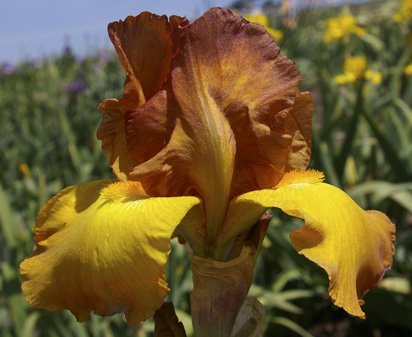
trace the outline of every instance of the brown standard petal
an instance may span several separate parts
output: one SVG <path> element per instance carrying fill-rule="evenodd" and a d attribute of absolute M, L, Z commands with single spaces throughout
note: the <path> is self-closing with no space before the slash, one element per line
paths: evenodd
<path fill-rule="evenodd" d="M 120 100 L 114 99 L 107 99 L 100 104 L 99 109 L 103 113 L 102 121 L 97 133 L 97 137 L 102 140 L 102 146 L 109 162 L 118 178 L 125 180 L 128 174 L 137 164 L 129 152 L 125 137 L 126 113 L 130 113 L 143 104 L 160 90 L 170 71 L 170 61 L 178 49 L 175 39 L 177 31 L 187 24 L 187 20 L 173 15 L 168 21 L 167 16 L 159 16 L 145 12 L 135 17 L 128 17 L 125 21 L 113 22 L 108 27 L 109 35 L 115 47 L 122 65 L 126 72 L 125 91 L 124 96 Z"/>

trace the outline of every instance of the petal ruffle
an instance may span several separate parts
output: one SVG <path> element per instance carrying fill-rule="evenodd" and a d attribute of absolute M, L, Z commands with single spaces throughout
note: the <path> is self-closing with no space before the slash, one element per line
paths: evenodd
<path fill-rule="evenodd" d="M 334 303 L 343 308 L 350 314 L 364 318 L 365 314 L 360 307 L 363 302 L 361 298 L 370 289 L 383 277 L 384 272 L 391 267 L 394 248 L 395 227 L 385 215 L 377 211 L 364 211 L 347 195 L 342 191 L 328 184 L 322 183 L 323 174 L 315 171 L 298 172 L 293 171 L 285 175 L 276 188 L 246 193 L 233 200 L 221 236 L 222 243 L 245 228 L 238 224 L 253 221 L 268 207 L 278 207 L 290 215 L 304 219 L 305 223 L 302 228 L 291 233 L 291 239 L 296 250 L 325 269 L 329 277 L 329 293 Z M 248 214 L 248 219 L 241 220 L 243 214 Z"/>
<path fill-rule="evenodd" d="M 187 25 L 188 21 L 186 19 L 176 16 L 171 16 L 169 19 L 165 16 L 159 16 L 148 12 L 144 12 L 135 17 L 129 16 L 123 21 L 113 22 L 109 24 L 108 28 L 109 36 L 118 54 L 119 58 L 128 77 L 138 81 L 142 91 L 142 97 L 147 100 L 155 94 L 161 88 L 169 73 L 170 69 L 170 61 L 178 49 L 175 36 L 179 27 Z"/>
<path fill-rule="evenodd" d="M 33 255 L 21 263 L 22 290 L 27 300 L 33 307 L 54 310 L 68 309 L 81 321 L 87 319 L 91 311 L 101 315 L 108 315 L 118 312 L 124 312 L 129 323 L 137 323 L 151 316 L 161 305 L 168 288 L 164 277 L 165 265 L 170 249 L 169 241 L 175 229 L 190 209 L 200 201 L 194 197 L 158 198 L 149 197 L 138 182 L 125 182 L 98 181 L 66 188 L 48 202 L 39 213 L 34 229 L 37 246 Z"/>
<path fill-rule="evenodd" d="M 103 114 L 101 124 L 97 133 L 97 137 L 102 140 L 102 146 L 110 165 L 118 178 L 122 180 L 127 180 L 128 174 L 141 161 L 137 161 L 130 155 L 125 132 L 131 112 L 143 104 L 160 90 L 170 71 L 170 61 L 178 49 L 175 36 L 177 31 L 187 24 L 187 20 L 176 16 L 166 17 L 145 12 L 135 17 L 128 17 L 125 21 L 113 22 L 108 27 L 109 35 L 115 47 L 122 65 L 126 72 L 124 95 L 120 100 L 114 99 L 106 99 L 100 104 L 99 109 Z M 157 120 L 165 120 L 166 116 L 156 116 Z"/>

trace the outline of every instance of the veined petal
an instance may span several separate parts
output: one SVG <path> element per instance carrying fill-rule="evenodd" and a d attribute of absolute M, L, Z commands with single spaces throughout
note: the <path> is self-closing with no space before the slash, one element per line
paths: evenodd
<path fill-rule="evenodd" d="M 363 303 L 362 296 L 382 278 L 385 271 L 391 268 L 394 248 L 395 227 L 385 215 L 377 211 L 364 211 L 347 195 L 342 191 L 328 184 L 322 183 L 323 174 L 315 171 L 298 172 L 293 171 L 285 175 L 276 188 L 246 193 L 233 200 L 226 220 L 221 238 L 227 238 L 236 234 L 241 228 L 241 214 L 246 214 L 244 223 L 257 219 L 265 209 L 271 207 L 278 207 L 290 215 L 304 219 L 305 223 L 302 228 L 291 233 L 291 239 L 296 250 L 325 269 L 329 277 L 329 293 L 334 303 L 343 308 L 350 314 L 364 318 L 365 314 L 359 306 Z"/>
<path fill-rule="evenodd" d="M 130 171 L 141 162 L 130 155 L 125 133 L 131 113 L 153 96 L 160 90 L 169 73 L 171 60 L 178 49 L 175 36 L 177 31 L 187 24 L 187 20 L 176 16 L 166 17 L 145 12 L 135 17 L 128 17 L 125 21 L 113 22 L 108 27 L 109 35 L 115 47 L 122 65 L 126 72 L 124 95 L 120 100 L 114 99 L 106 99 L 100 104 L 99 109 L 103 114 L 101 124 L 97 133 L 97 137 L 102 140 L 102 146 L 110 165 L 117 177 L 121 180 L 127 180 Z M 156 120 L 166 121 L 166 115 L 157 115 Z M 144 161 L 154 155 L 151 153 L 144 157 Z M 151 143 L 147 148 L 153 148 Z M 154 149 L 158 149 L 155 142 Z"/>
<path fill-rule="evenodd" d="M 129 323 L 137 323 L 151 316 L 161 305 L 168 288 L 164 277 L 165 265 L 170 249 L 169 241 L 175 229 L 190 209 L 200 201 L 194 197 L 158 198 L 149 197 L 138 182 L 128 182 L 97 181 L 66 188 L 48 202 L 39 213 L 34 229 L 37 246 L 33 255 L 21 263 L 22 290 L 27 300 L 32 307 L 54 310 L 68 309 L 81 321 L 87 319 L 91 311 L 101 315 L 108 315 L 118 312 L 124 312 Z"/>

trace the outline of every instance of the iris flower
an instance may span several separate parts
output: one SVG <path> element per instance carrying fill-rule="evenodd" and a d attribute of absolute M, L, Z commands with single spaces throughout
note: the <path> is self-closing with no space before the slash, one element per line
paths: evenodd
<path fill-rule="evenodd" d="M 352 57 L 346 57 L 344 64 L 344 73 L 337 75 L 334 79 L 334 81 L 339 84 L 355 83 L 363 79 L 365 79 L 369 81 L 375 85 L 379 85 L 382 80 L 382 74 L 378 71 L 367 69 L 367 59 L 363 56 L 356 56 Z"/>
<path fill-rule="evenodd" d="M 352 33 L 358 36 L 362 36 L 366 34 L 365 29 L 357 25 L 357 21 L 355 17 L 350 14 L 346 13 L 332 18 L 328 19 L 326 24 L 327 24 L 326 30 L 324 33 L 323 39 L 325 43 L 329 43 L 338 40 L 347 39 Z"/>
<path fill-rule="evenodd" d="M 379 281 L 392 262 L 394 226 L 385 215 L 377 211 L 363 211 L 344 191 L 323 182 L 323 173 L 306 169 L 310 158 L 312 105 L 310 93 L 299 91 L 300 75 L 294 63 L 279 54 L 279 48 L 264 28 L 224 9 L 213 8 L 191 23 L 178 16 L 159 16 L 146 12 L 109 25 L 108 31 L 126 74 L 124 97 L 117 99 L 106 99 L 100 105 L 102 120 L 97 135 L 117 179 L 95 181 L 66 188 L 51 199 L 39 212 L 34 229 L 36 245 L 35 253 L 21 263 L 22 290 L 30 306 L 52 310 L 68 309 L 82 322 L 93 312 L 103 316 L 123 311 L 129 324 L 140 322 L 151 316 L 161 305 L 169 289 L 165 277 L 165 266 L 170 249 L 170 238 L 179 237 L 191 250 L 194 276 L 192 306 L 203 306 L 213 295 L 213 282 L 202 283 L 204 278 L 221 277 L 227 286 L 219 291 L 232 294 L 239 286 L 243 293 L 236 302 L 242 303 L 250 285 L 257 245 L 251 243 L 251 234 L 257 227 L 260 241 L 265 229 L 260 218 L 269 207 L 277 207 L 292 216 L 304 219 L 305 225 L 291 233 L 291 241 L 296 250 L 325 269 L 330 279 L 329 292 L 333 302 L 355 316 L 364 317 L 362 296 Z M 215 312 L 191 310 L 194 316 Z"/>
<path fill-rule="evenodd" d="M 410 64 L 406 65 L 403 71 L 405 75 L 409 76 L 412 75 L 412 63 L 408 63 Z"/>
<path fill-rule="evenodd" d="M 410 0 L 401 0 L 401 4 L 400 7 L 394 17 L 395 22 L 401 23 L 408 22 L 412 19 L 412 1 Z"/>

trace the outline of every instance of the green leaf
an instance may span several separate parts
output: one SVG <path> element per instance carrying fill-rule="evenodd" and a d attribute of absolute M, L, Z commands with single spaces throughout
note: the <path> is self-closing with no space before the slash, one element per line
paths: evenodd
<path fill-rule="evenodd" d="M 16 230 L 18 227 L 17 219 L 15 214 L 11 208 L 9 202 L 9 200 L 6 193 L 0 185 L 0 220 L 2 231 L 6 241 L 7 247 L 10 249 L 15 248 L 17 243 L 16 240 Z"/>
<path fill-rule="evenodd" d="M 373 181 L 360 184 L 347 191 L 352 197 L 357 198 L 367 195 L 372 194 L 372 197 L 375 204 L 379 204 L 381 202 L 386 199 L 391 199 L 395 201 L 412 213 L 412 183 L 392 183 L 384 181 Z"/>
<path fill-rule="evenodd" d="M 315 337 L 299 325 L 291 320 L 286 318 L 277 316 L 278 317 L 274 317 L 271 319 L 271 323 L 278 324 L 283 326 L 291 330 L 296 333 L 302 337 Z"/>
<path fill-rule="evenodd" d="M 366 34 L 359 36 L 360 39 L 368 44 L 378 53 L 382 51 L 385 45 L 383 41 L 376 36 L 369 34 Z"/>
<path fill-rule="evenodd" d="M 389 139 L 389 135 L 385 133 L 372 116 L 370 112 L 363 108 L 363 115 L 368 123 L 376 138 L 381 146 L 386 158 L 390 164 L 393 170 L 397 175 L 397 181 L 405 181 L 410 180 L 410 173 L 407 168 L 407 166 L 401 159 L 398 154 L 397 150 L 394 146 Z"/>
<path fill-rule="evenodd" d="M 21 337 L 32 337 L 34 333 L 35 329 L 35 327 L 40 316 L 40 313 L 38 312 L 34 312 L 30 314 L 29 314 L 25 321 L 24 322 L 23 327 L 21 333 Z"/>

